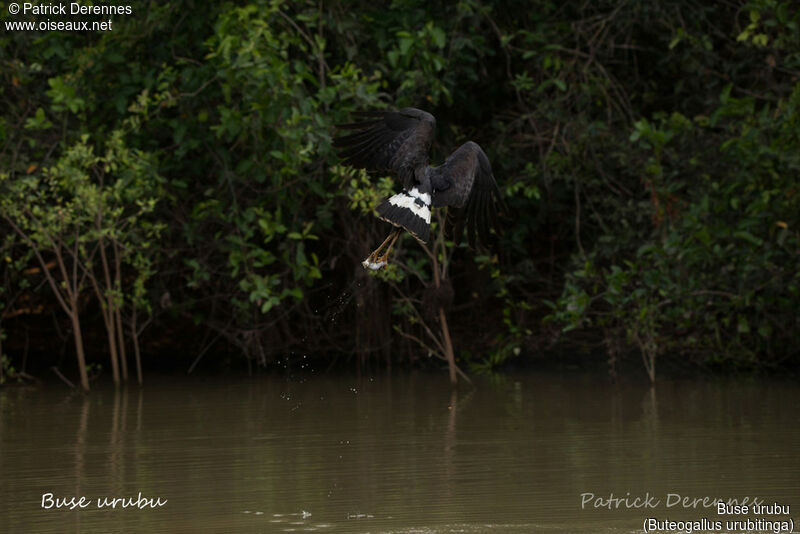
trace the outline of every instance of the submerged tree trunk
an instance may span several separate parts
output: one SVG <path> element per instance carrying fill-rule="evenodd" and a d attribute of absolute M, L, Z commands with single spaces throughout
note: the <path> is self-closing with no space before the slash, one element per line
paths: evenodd
<path fill-rule="evenodd" d="M 449 376 L 452 385 L 457 385 L 457 371 L 451 337 L 444 307 L 439 304 L 438 311 L 439 320 L 442 333 L 445 356 L 448 364 Z M 437 292 L 441 291 L 442 281 L 446 274 L 446 263 L 441 264 L 437 261 L 435 247 L 431 256 L 435 287 Z M 446 252 L 442 235 L 442 244 L 443 256 L 446 262 Z"/>
<path fill-rule="evenodd" d="M 74 312 L 70 313 L 70 317 L 73 329 L 73 335 L 75 344 L 78 363 L 81 387 L 85 391 L 89 391 L 89 385 L 85 359 L 81 328 L 79 318 L 77 311 L 77 302 L 72 303 Z"/>
<path fill-rule="evenodd" d="M 63 285 L 58 283 L 53 276 L 47 263 L 44 259 L 40 248 L 23 229 L 18 226 L 10 217 L 4 216 L 5 220 L 33 251 L 39 263 L 49 285 L 63 310 L 69 316 L 73 329 L 73 334 L 76 350 L 81 386 L 84 391 L 89 391 L 88 374 L 87 374 L 81 328 L 79 318 L 79 310 L 78 295 L 80 287 L 80 283 L 78 279 L 77 236 L 72 254 L 73 259 L 72 276 L 69 276 L 62 252 L 64 241 L 59 237 L 48 236 L 49 244 L 54 255 L 63 280 Z"/>
<path fill-rule="evenodd" d="M 457 384 L 456 363 L 455 365 L 454 353 L 450 336 L 445 310 L 440 307 L 439 310 L 439 318 L 444 340 L 445 354 L 448 364 L 450 381 L 453 385 Z"/>
<path fill-rule="evenodd" d="M 0 384 L 1 386 L 4 380 L 3 367 L 3 361 L 2 340 L 2 331 L 0 328 Z"/>
<path fill-rule="evenodd" d="M 115 329 L 117 334 L 118 352 L 122 377 L 123 382 L 128 382 L 128 373 L 124 340 L 124 333 L 122 323 L 120 308 L 115 305 L 114 317 L 115 321 Z"/>
<path fill-rule="evenodd" d="M 126 354 L 124 339 L 124 330 L 122 325 L 121 310 L 122 305 L 114 301 L 114 317 L 118 342 L 118 352 L 123 381 L 128 382 L 128 372 Z M 113 247 L 115 270 L 115 275 L 114 286 L 119 293 L 119 302 L 124 302 L 121 284 L 121 266 L 118 249 L 116 241 L 113 241 Z"/>
<path fill-rule="evenodd" d="M 142 374 L 140 350 L 138 339 L 138 335 L 136 323 L 137 316 L 136 315 L 136 308 L 134 304 L 132 311 L 130 325 L 132 341 L 134 349 L 134 353 L 138 384 L 142 385 L 143 381 Z"/>
<path fill-rule="evenodd" d="M 112 368 L 112 372 L 114 384 L 118 386 L 120 383 L 120 378 L 119 367 L 117 358 L 116 343 L 116 337 L 114 324 L 113 312 L 110 308 L 111 304 L 108 300 L 104 304 L 101 300 L 101 305 L 103 317 L 106 328 L 109 347 L 109 352 Z"/>
<path fill-rule="evenodd" d="M 120 383 L 120 377 L 115 328 L 115 316 L 114 311 L 115 305 L 113 297 L 110 273 L 107 256 L 105 252 L 105 245 L 101 239 L 98 245 L 100 253 L 103 272 L 103 276 L 105 283 L 105 296 L 93 271 L 88 273 L 93 285 L 98 300 L 101 305 L 101 309 L 107 333 L 109 348 L 109 353 L 112 369 L 113 381 L 117 387 Z M 100 228 L 100 220 L 98 214 L 97 227 Z"/>

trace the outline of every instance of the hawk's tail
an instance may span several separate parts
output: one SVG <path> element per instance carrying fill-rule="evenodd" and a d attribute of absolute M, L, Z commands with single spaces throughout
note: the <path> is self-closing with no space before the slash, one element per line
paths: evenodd
<path fill-rule="evenodd" d="M 430 226 L 431 214 L 430 210 L 431 198 L 430 193 L 422 193 L 414 186 L 409 192 L 405 190 L 393 196 L 378 206 L 377 210 L 380 218 L 396 226 L 401 227 L 409 232 L 417 239 L 423 243 L 427 243 L 430 235 Z"/>

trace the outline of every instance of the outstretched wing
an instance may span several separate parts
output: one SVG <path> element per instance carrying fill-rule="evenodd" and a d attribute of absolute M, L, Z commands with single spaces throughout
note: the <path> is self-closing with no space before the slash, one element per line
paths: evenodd
<path fill-rule="evenodd" d="M 427 166 L 429 150 L 434 137 L 435 127 L 435 118 L 429 113 L 413 108 L 405 108 L 398 111 L 375 111 L 361 112 L 354 114 L 369 120 L 356 123 L 337 125 L 339 129 L 355 130 L 354 132 L 334 139 L 333 146 L 341 150 L 340 155 L 350 165 L 370 171 L 393 173 L 403 182 L 405 188 L 409 189 L 414 182 L 416 168 Z"/>
<path fill-rule="evenodd" d="M 449 206 L 448 219 L 454 229 L 453 237 L 456 242 L 460 241 L 465 225 L 469 244 L 474 249 L 477 236 L 483 246 L 490 245 L 490 228 L 494 228 L 499 235 L 498 206 L 503 207 L 500 192 L 492 173 L 491 166 L 486 155 L 478 144 L 469 141 L 452 153 L 443 165 L 434 169 L 432 173 L 432 184 L 433 188 L 432 205 L 436 207 Z"/>

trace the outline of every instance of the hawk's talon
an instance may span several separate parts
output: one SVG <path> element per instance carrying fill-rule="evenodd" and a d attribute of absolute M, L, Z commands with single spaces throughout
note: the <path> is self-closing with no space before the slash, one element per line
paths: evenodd
<path fill-rule="evenodd" d="M 388 262 L 384 261 L 375 262 L 367 260 L 362 261 L 362 266 L 367 269 L 374 270 L 378 270 L 386 266 Z"/>
<path fill-rule="evenodd" d="M 362 267 L 372 270 L 378 270 L 388 265 L 388 256 L 392 247 L 397 240 L 403 228 L 399 228 L 393 230 L 380 246 L 371 253 L 362 263 Z M 384 248 L 386 249 L 384 253 L 380 254 Z"/>

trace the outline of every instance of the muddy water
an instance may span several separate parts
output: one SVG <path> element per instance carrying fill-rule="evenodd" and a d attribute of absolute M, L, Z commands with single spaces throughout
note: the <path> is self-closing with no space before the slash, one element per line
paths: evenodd
<path fill-rule="evenodd" d="M 658 521 L 707 521 L 708 532 L 744 532 L 749 524 L 725 525 L 730 520 L 785 522 L 800 517 L 800 388 L 792 381 L 661 381 L 654 390 L 640 383 L 613 385 L 604 377 L 547 374 L 508 376 L 451 392 L 443 376 L 407 375 L 366 379 L 316 377 L 292 381 L 276 378 L 227 381 L 170 379 L 152 380 L 141 389 L 94 391 L 88 396 L 67 394 L 61 388 L 0 390 L 0 532 L 76 533 L 143 532 L 352 532 L 356 533 L 543 532 L 642 532 L 648 518 Z M 749 505 L 747 513 L 718 515 L 714 499 Z M 753 512 L 752 504 L 790 506 L 787 515 L 782 507 Z M 674 524 L 660 523 L 663 532 L 680 532 Z"/>

